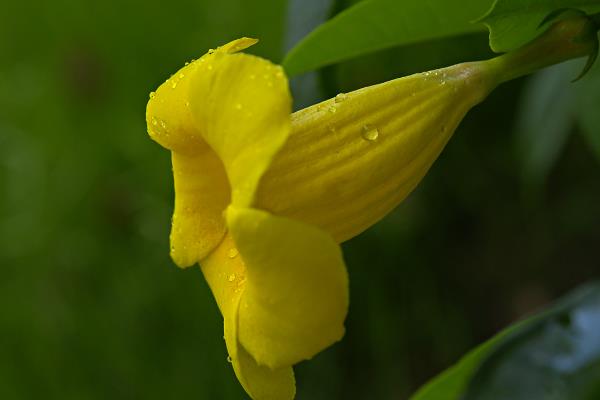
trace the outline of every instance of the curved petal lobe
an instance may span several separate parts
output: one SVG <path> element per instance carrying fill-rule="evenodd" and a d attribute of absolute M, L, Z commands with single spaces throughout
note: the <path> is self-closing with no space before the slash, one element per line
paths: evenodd
<path fill-rule="evenodd" d="M 221 241 L 226 230 L 223 212 L 230 200 L 230 192 L 228 182 L 221 162 L 211 150 L 206 150 L 193 155 L 172 152 L 172 159 L 175 193 L 175 202 L 170 239 L 171 246 L 170 253 L 172 259 L 179 267 L 188 267 L 200 261 Z"/>
<path fill-rule="evenodd" d="M 344 333 L 343 323 L 348 309 L 348 279 L 340 248 L 328 234 L 314 227 L 290 219 L 274 216 L 261 210 L 229 207 L 227 213 L 228 226 L 246 266 L 246 284 L 240 300 L 238 322 L 238 339 L 258 363 L 273 368 L 293 364 L 312 357 L 317 353 L 340 339 Z"/>
<path fill-rule="evenodd" d="M 232 192 L 232 204 L 244 207 L 251 205 L 258 182 L 270 164 L 273 157 L 283 145 L 289 134 L 291 123 L 291 98 L 286 77 L 281 68 L 264 59 L 242 53 L 230 54 L 224 51 L 216 51 L 205 56 L 197 62 L 198 72 L 194 75 L 189 94 L 190 105 L 194 119 L 204 139 L 212 147 L 224 164 L 229 179 Z M 233 45 L 234 50 L 240 45 Z"/>
<path fill-rule="evenodd" d="M 232 236 L 226 235 L 221 243 L 201 264 L 202 271 L 214 295 L 220 310 L 224 318 L 224 336 L 231 363 L 238 379 L 251 398 L 255 400 L 292 400 L 295 395 L 295 381 L 292 367 L 289 365 L 274 369 L 259 365 L 238 342 L 238 313 L 240 301 L 245 285 L 245 266 L 241 256 L 237 252 Z"/>

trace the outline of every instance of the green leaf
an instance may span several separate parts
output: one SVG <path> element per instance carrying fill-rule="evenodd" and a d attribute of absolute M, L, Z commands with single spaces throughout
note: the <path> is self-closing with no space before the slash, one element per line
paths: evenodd
<path fill-rule="evenodd" d="M 587 141 L 599 160 L 600 160 L 600 63 L 596 63 L 584 78 L 583 78 L 574 85 L 575 92 L 577 97 L 576 102 L 576 118 Z"/>
<path fill-rule="evenodd" d="M 569 8 L 581 10 L 590 13 L 600 11 L 600 0 L 496 0 L 491 9 L 480 20 L 490 29 L 490 47 L 496 52 L 506 52 L 517 48 L 533 39 L 542 32 L 539 25 L 550 13 L 562 8 Z"/>
<path fill-rule="evenodd" d="M 532 381 L 541 389 L 562 390 L 560 385 L 567 379 L 570 385 L 571 393 L 583 396 L 589 393 L 596 393 L 600 360 L 600 283 L 594 283 L 578 289 L 543 312 L 513 325 L 470 352 L 454 366 L 444 372 L 420 389 L 410 400 L 425 400 L 550 399 L 588 400 L 588 397 L 550 397 L 532 394 Z M 510 391 L 509 396 L 499 392 L 499 388 Z"/>
<path fill-rule="evenodd" d="M 516 144 L 523 177 L 526 184 L 539 184 L 543 182 L 560 155 L 574 124 L 574 99 L 573 86 L 570 81 L 576 75 L 580 60 L 557 65 L 543 70 L 531 77 L 525 86 L 518 111 L 516 129 Z"/>
<path fill-rule="evenodd" d="M 443 372 L 420 389 L 412 396 L 410 400 L 458 400 L 466 388 L 469 381 L 483 360 L 491 351 L 497 343 L 504 339 L 509 334 L 520 325 L 518 324 L 513 327 L 509 328 L 495 336 L 491 339 L 477 347 L 465 356 L 454 366 Z"/>
<path fill-rule="evenodd" d="M 600 285 L 586 287 L 552 309 L 550 313 L 532 325 L 508 338 L 494 350 L 482 365 L 472 380 L 464 400 L 497 400 L 502 399 L 519 400 L 540 399 L 573 400 L 587 400 L 597 399 L 600 394 Z"/>
<path fill-rule="evenodd" d="M 492 0 L 463 0 L 458 7 L 456 3 L 445 0 L 366 0 L 344 11 L 316 29 L 289 52 L 283 63 L 288 75 L 295 75 L 337 62 L 385 48 L 467 33 L 482 31 L 482 25 L 470 23 L 489 8 Z"/>

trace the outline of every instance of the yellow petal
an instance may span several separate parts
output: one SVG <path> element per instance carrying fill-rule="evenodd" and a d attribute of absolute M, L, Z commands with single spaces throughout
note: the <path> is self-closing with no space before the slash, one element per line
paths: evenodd
<path fill-rule="evenodd" d="M 358 234 L 382 218 L 412 191 L 437 157 L 468 110 L 483 99 L 496 84 L 484 63 L 469 63 L 398 79 L 345 94 L 295 113 L 292 117 L 292 132 L 284 147 L 277 155 L 261 182 L 256 197 L 255 207 L 317 226 L 330 233 L 337 242 L 342 242 Z"/>
<path fill-rule="evenodd" d="M 189 97 L 192 112 L 195 122 L 205 141 L 212 147 L 224 164 L 229 180 L 232 193 L 232 203 L 242 207 L 251 205 L 259 180 L 270 164 L 273 157 L 287 139 L 290 129 L 291 98 L 289 93 L 287 79 L 281 68 L 264 59 L 244 54 L 229 54 L 222 51 L 216 51 L 198 61 L 198 71 L 193 77 Z"/>
<path fill-rule="evenodd" d="M 230 192 L 227 178 L 222 164 L 213 151 L 207 148 L 203 151 L 192 155 L 172 152 L 172 158 L 175 193 L 175 202 L 170 239 L 171 245 L 171 257 L 178 266 L 187 267 L 195 264 L 205 257 L 221 240 L 226 230 L 222 212 L 230 202 Z"/>
<path fill-rule="evenodd" d="M 296 363 L 309 358 L 340 339 L 344 333 L 343 323 L 348 309 L 348 284 L 346 270 L 339 247 L 328 234 L 314 227 L 285 218 L 277 217 L 261 210 L 230 207 L 227 212 L 228 226 L 246 266 L 246 284 L 240 300 L 238 323 L 238 339 L 259 364 L 275 368 Z"/>
<path fill-rule="evenodd" d="M 259 39 L 244 37 L 243 38 L 237 39 L 217 48 L 217 51 L 222 51 L 228 53 L 233 53 L 241 51 L 257 43 Z"/>
<path fill-rule="evenodd" d="M 246 280 L 244 263 L 235 246 L 232 238 L 229 234 L 224 237 L 222 242 L 201 264 L 202 271 L 215 297 L 224 319 L 224 335 L 230 360 L 238 379 L 251 398 L 255 400 L 290 400 L 294 398 L 295 392 L 295 381 L 293 371 L 290 365 L 275 369 L 271 369 L 265 366 L 259 366 L 255 361 L 238 342 L 238 313 L 241 296 L 244 290 Z"/>
<path fill-rule="evenodd" d="M 271 369 L 265 366 L 259 366 L 253 358 L 240 346 L 238 352 L 238 358 L 232 361 L 235 373 L 246 392 L 255 400 L 290 400 L 294 399 L 296 390 L 293 370 L 291 366 L 287 366 L 276 369 Z"/>
<path fill-rule="evenodd" d="M 226 229 L 222 213 L 230 202 L 248 205 L 252 201 L 257 184 L 272 158 L 289 134 L 291 101 L 287 86 L 287 80 L 280 68 L 263 59 L 245 54 L 231 54 L 256 43 L 255 39 L 241 38 L 212 51 L 178 71 L 152 94 L 147 107 L 146 118 L 150 137 L 173 152 L 172 156 L 175 184 L 175 208 L 171 238 L 171 255 L 176 264 L 182 267 L 190 266 L 202 259 L 220 242 Z"/>

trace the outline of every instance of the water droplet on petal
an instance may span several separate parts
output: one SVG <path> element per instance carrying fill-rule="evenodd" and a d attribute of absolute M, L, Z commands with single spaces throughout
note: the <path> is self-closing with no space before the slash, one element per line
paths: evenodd
<path fill-rule="evenodd" d="M 174 89 L 177 87 L 177 82 L 175 81 L 174 80 L 171 86 L 173 90 Z"/>
<path fill-rule="evenodd" d="M 378 139 L 379 135 L 379 131 L 377 127 L 376 126 L 367 124 L 363 126 L 362 131 L 362 136 L 365 140 L 370 141 L 374 141 Z"/>
<path fill-rule="evenodd" d="M 155 97 L 155 92 L 153 91 L 149 93 L 149 98 L 152 99 Z"/>
<path fill-rule="evenodd" d="M 332 112 L 332 114 L 337 112 L 337 108 L 336 107 L 332 105 L 332 106 L 329 107 L 328 110 L 331 114 Z"/>
<path fill-rule="evenodd" d="M 185 78 L 183 77 L 186 76 L 182 73 L 179 74 L 179 79 Z"/>
<path fill-rule="evenodd" d="M 228 257 L 230 258 L 234 258 L 238 255 L 238 251 L 237 248 L 230 248 L 228 252 Z"/>
<path fill-rule="evenodd" d="M 334 97 L 336 98 L 334 99 L 335 103 L 340 103 L 344 101 L 347 97 L 348 96 L 344 93 L 340 93 Z"/>
<path fill-rule="evenodd" d="M 233 282 L 235 280 L 236 276 L 235 274 L 230 274 L 228 278 L 229 283 L 230 282 Z"/>
<path fill-rule="evenodd" d="M 152 125 L 156 126 L 158 123 L 157 119 L 154 117 L 153 116 L 151 120 L 152 124 Z"/>
<path fill-rule="evenodd" d="M 232 363 L 232 359 L 231 356 L 228 356 L 227 358 L 227 362 L 230 363 Z"/>

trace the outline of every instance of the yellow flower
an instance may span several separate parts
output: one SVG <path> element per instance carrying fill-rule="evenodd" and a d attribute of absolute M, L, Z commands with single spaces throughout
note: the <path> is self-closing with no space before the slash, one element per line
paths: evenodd
<path fill-rule="evenodd" d="M 292 114 L 287 79 L 281 67 L 241 51 L 257 41 L 245 37 L 222 46 L 184 67 L 152 93 L 147 108 L 148 132 L 153 139 L 171 151 L 175 189 L 175 205 L 171 235 L 171 255 L 176 264 L 184 268 L 199 262 L 224 318 L 225 339 L 230 361 L 241 384 L 253 399 L 292 399 L 296 391 L 292 365 L 309 358 L 342 338 L 348 305 L 348 280 L 339 244 L 365 230 L 384 216 L 412 191 L 436 158 L 467 111 L 485 97 L 496 83 L 485 63 L 469 63 L 407 77 L 344 94 Z"/>
<path fill-rule="evenodd" d="M 557 22 L 539 38 L 520 49 L 488 61 L 468 63 L 401 78 L 338 96 L 292 114 L 287 78 L 282 68 L 255 56 L 239 53 L 257 40 L 244 38 L 228 43 L 184 67 L 151 94 L 146 117 L 150 137 L 171 151 L 176 196 L 171 235 L 171 258 L 182 268 L 199 263 L 224 319 L 224 337 L 233 369 L 247 393 L 255 400 L 287 400 L 296 395 L 292 365 L 309 358 L 342 338 L 348 305 L 348 280 L 339 244 L 367 229 L 394 208 L 413 190 L 435 160 L 468 110 L 483 99 L 498 83 L 570 58 L 593 54 L 598 42 L 589 18 L 580 16 Z"/>

